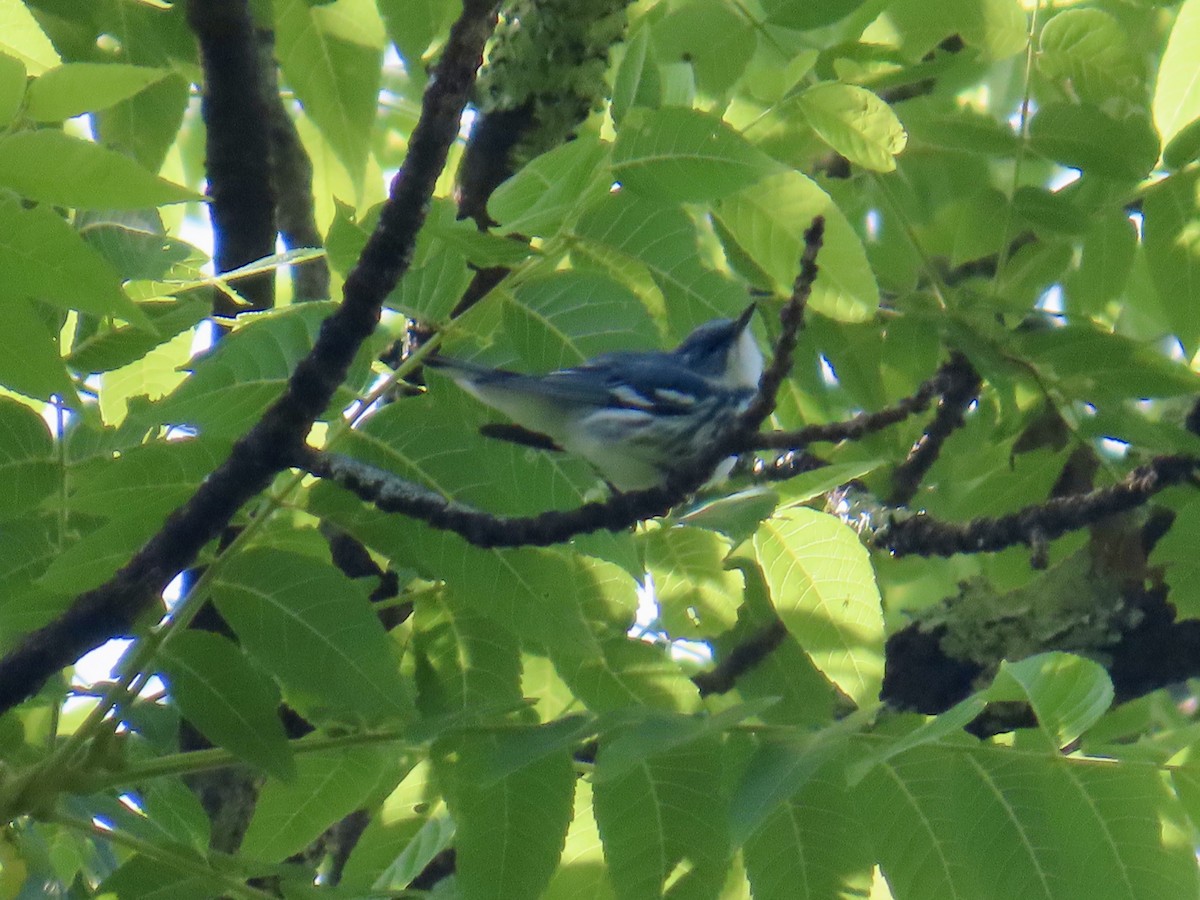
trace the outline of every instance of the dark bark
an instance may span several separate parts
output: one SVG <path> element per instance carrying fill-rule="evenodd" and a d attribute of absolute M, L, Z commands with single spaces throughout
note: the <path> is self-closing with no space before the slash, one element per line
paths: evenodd
<path fill-rule="evenodd" d="M 275 202 L 271 178 L 269 121 L 254 25 L 247 0 L 188 0 L 188 21 L 198 41 L 204 76 L 202 113 L 206 128 L 206 167 L 214 241 L 214 262 L 217 273 L 225 273 L 275 252 Z M 238 280 L 237 291 L 256 311 L 273 307 L 274 272 L 266 272 Z M 233 316 L 243 308 L 228 295 L 218 291 L 213 309 L 220 316 Z"/>

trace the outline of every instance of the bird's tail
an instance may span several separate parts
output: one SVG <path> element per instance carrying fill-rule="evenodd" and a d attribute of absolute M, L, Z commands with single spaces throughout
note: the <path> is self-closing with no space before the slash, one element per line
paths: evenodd
<path fill-rule="evenodd" d="M 516 377 L 521 377 L 516 373 L 434 354 L 425 360 L 425 364 L 430 367 L 443 370 L 451 377 L 457 380 L 465 380 L 475 383 L 484 383 Z"/>

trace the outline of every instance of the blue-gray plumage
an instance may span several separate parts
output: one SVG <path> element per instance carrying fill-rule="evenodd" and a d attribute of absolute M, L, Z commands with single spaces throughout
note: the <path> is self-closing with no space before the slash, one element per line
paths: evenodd
<path fill-rule="evenodd" d="M 445 370 L 460 386 L 525 429 L 547 436 L 554 444 L 591 462 L 612 485 L 622 490 L 643 489 L 660 483 L 674 470 L 686 465 L 716 440 L 754 396 L 763 368 L 763 357 L 748 327 L 754 308 L 753 303 L 736 319 L 715 319 L 694 329 L 675 350 L 664 352 L 617 352 L 596 357 L 580 365 L 536 376 L 480 366 L 443 357 L 432 358 L 431 365 Z"/>

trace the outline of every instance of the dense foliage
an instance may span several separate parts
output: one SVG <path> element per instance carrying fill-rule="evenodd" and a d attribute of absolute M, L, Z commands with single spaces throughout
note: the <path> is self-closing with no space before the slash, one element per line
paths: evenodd
<path fill-rule="evenodd" d="M 1198 724 L 1186 678 L 1200 674 L 1196 377 L 1190 365 L 1200 347 L 1200 0 L 812 0 L 565 0 L 504 3 L 469 112 L 414 247 L 394 237 L 425 212 L 418 187 L 387 198 L 387 174 L 440 172 L 426 121 L 457 127 L 454 71 L 475 69 L 460 44 L 486 24 L 485 4 L 447 0 L 0 0 L 0 697 L 0 898 L 271 896 L 545 898 L 1194 898 L 1200 888 L 1200 769 L 1192 759 Z M 730 480 L 624 528 L 619 497 L 605 526 L 548 546 L 481 547 L 419 515 L 385 512 L 292 452 L 301 440 L 487 516 L 534 517 L 610 496 L 586 462 L 480 435 L 497 417 L 420 362 L 432 350 L 539 373 L 613 350 L 670 347 L 701 322 L 759 303 L 754 328 L 765 350 L 777 341 L 811 221 L 826 223 L 797 351 L 768 428 L 832 427 L 778 437 Z M 113 637 L 133 637 L 110 681 L 76 678 L 72 662 Z M 338 320 L 339 297 L 370 322 L 372 290 L 386 295 L 381 326 L 366 338 Z M 312 350 L 319 337 L 350 363 L 344 373 Z M 200 490 L 189 517 L 167 518 Z"/>

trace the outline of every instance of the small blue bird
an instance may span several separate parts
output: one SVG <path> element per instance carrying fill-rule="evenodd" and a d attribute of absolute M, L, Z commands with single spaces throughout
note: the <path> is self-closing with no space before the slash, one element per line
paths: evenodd
<path fill-rule="evenodd" d="M 505 414 L 526 433 L 521 442 L 564 449 L 589 461 L 613 487 L 626 492 L 660 485 L 671 472 L 687 466 L 724 434 L 756 394 L 764 359 L 748 327 L 756 305 L 751 304 L 735 319 L 716 319 L 699 326 L 670 352 L 617 352 L 598 356 L 576 367 L 564 368 L 537 377 L 441 357 L 429 361 L 483 403 Z M 726 476 L 734 460 L 725 462 L 715 477 Z M 503 428 L 488 430 L 494 435 L 512 435 Z"/>

